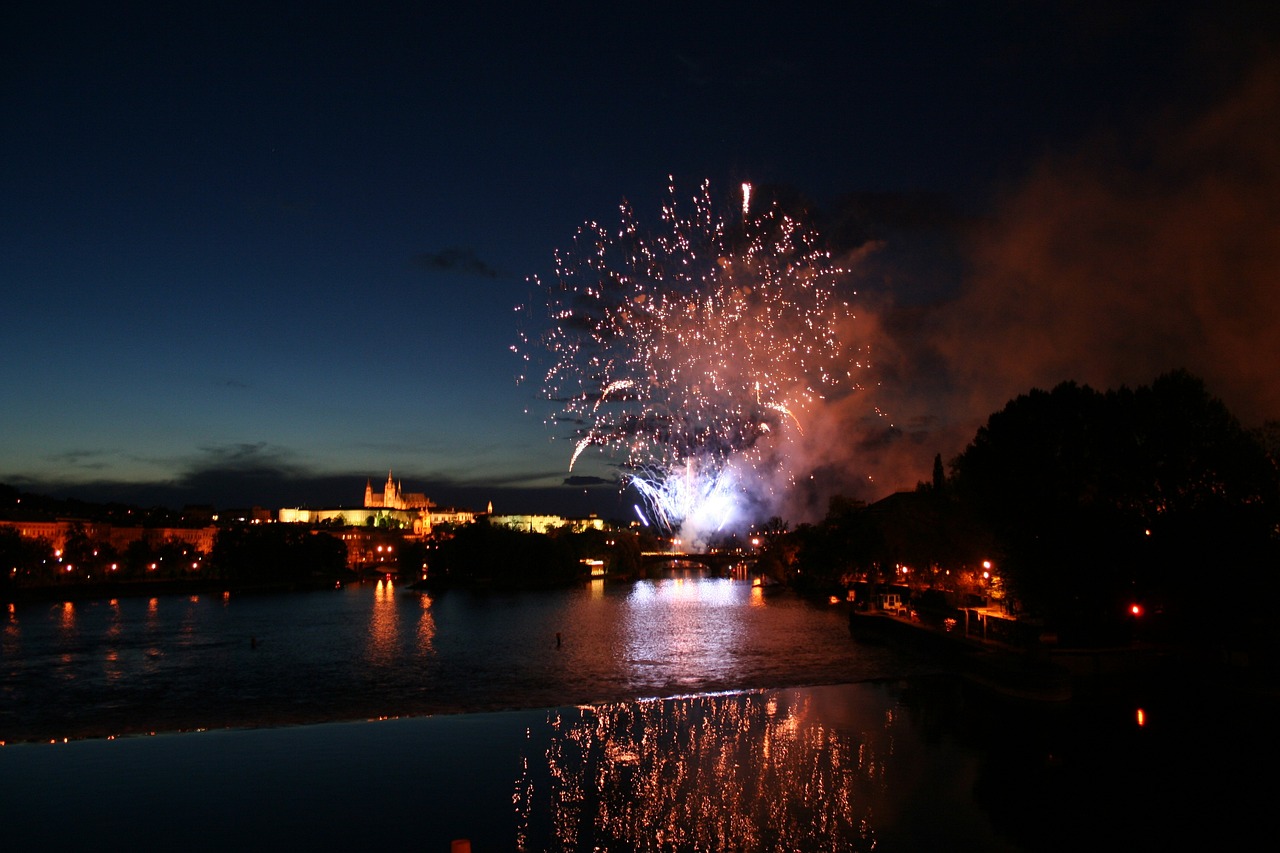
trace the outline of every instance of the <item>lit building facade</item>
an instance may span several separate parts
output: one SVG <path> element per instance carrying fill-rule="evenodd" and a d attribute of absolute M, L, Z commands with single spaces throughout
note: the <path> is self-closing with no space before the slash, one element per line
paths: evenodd
<path fill-rule="evenodd" d="M 183 528 L 166 528 L 131 526 L 122 526 L 71 519 L 60 519 L 55 521 L 22 521 L 0 520 L 0 528 L 14 528 L 21 537 L 29 539 L 42 539 L 48 542 L 53 549 L 60 551 L 64 549 L 71 534 L 77 530 L 83 533 L 90 541 L 107 543 L 117 550 L 122 551 L 135 541 L 144 540 L 153 547 L 169 541 L 180 541 L 205 555 L 212 551 L 218 528 L 214 526 Z"/>
<path fill-rule="evenodd" d="M 373 491 L 371 480 L 367 480 L 362 506 L 318 509 L 296 508 L 282 508 L 277 516 L 281 523 L 319 524 L 330 523 L 347 527 L 399 529 L 420 536 L 430 534 L 437 524 L 468 524 L 474 521 L 477 514 L 473 511 L 436 507 L 425 494 L 403 491 L 402 484 L 394 479 L 390 470 L 382 492 Z"/>
<path fill-rule="evenodd" d="M 549 533 L 567 526 L 575 533 L 591 529 L 604 530 L 604 520 L 594 516 L 583 519 L 566 518 L 558 515 L 490 515 L 490 524 L 507 527 L 524 532 Z"/>

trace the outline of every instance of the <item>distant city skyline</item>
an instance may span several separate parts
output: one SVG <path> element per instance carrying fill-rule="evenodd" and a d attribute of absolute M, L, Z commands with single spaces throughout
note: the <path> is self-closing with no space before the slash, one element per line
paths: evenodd
<path fill-rule="evenodd" d="M 631 517 L 634 498 L 618 491 L 614 458 L 590 451 L 569 471 L 574 425 L 557 422 L 535 383 L 518 384 L 516 306 L 530 306 L 533 326 L 544 322 L 529 275 L 548 276 L 581 222 L 617 223 L 617 204 L 629 199 L 641 221 L 654 221 L 670 175 L 685 198 L 706 178 L 727 206 L 743 180 L 761 196 L 805 208 L 854 275 L 848 283 L 857 324 L 849 332 L 872 353 L 861 391 L 831 401 L 805 425 L 807 478 L 773 509 L 795 521 L 819 517 L 834 492 L 871 500 L 928 478 L 935 454 L 953 458 L 990 413 L 1021 392 L 1069 379 L 1102 387 L 1140 384 L 1179 366 L 1200 375 L 1248 426 L 1280 418 L 1276 221 L 1280 218 L 1280 19 L 1267 4 L 1140 4 L 874 3 L 822 10 L 548 7 L 493 11 L 376 4 L 351 10 L 297 3 L 182 7 L 146 1 L 119 8 L 77 2 L 22 5 L 3 13 L 0 100 L 9 130 L 0 140 L 0 280 L 5 296 L 0 352 L 0 483 L 43 494 L 154 505 L 280 506 L 338 501 L 387 468 L 436 502 L 508 511 Z"/>

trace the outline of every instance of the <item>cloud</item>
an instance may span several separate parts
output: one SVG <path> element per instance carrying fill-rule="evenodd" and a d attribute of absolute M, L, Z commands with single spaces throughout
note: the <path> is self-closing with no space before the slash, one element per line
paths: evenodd
<path fill-rule="evenodd" d="M 113 451 L 98 449 L 72 449 L 47 457 L 61 466 L 83 470 L 101 470 L 107 467 L 109 458 L 115 455 Z"/>
<path fill-rule="evenodd" d="M 451 247 L 432 252 L 420 253 L 413 258 L 415 265 L 432 272 L 453 273 L 486 278 L 499 278 L 505 274 L 483 261 L 472 249 Z"/>
<path fill-rule="evenodd" d="M 116 502 L 178 509 L 188 504 L 211 504 L 220 509 L 260 506 L 275 510 L 282 507 L 349 507 L 362 505 L 365 483 L 370 480 L 379 491 L 387 471 L 320 471 L 288 449 L 262 442 L 207 445 L 191 456 L 180 460 L 148 460 L 152 465 L 162 461 L 179 472 L 170 479 L 140 482 L 87 476 L 44 479 L 21 476 L 0 477 L 13 486 L 36 494 L 98 502 Z M 499 513 L 556 513 L 568 516 L 585 516 L 594 512 L 606 517 L 630 515 L 629 504 L 624 513 L 620 494 L 591 486 L 618 486 L 614 481 L 595 477 L 564 477 L 563 470 L 526 472 L 500 478 L 471 478 L 464 480 L 450 474 L 396 468 L 393 475 L 409 491 L 425 493 L 435 504 L 482 511 L 490 501 Z M 94 451 L 76 451 L 77 456 L 102 455 Z"/>
<path fill-rule="evenodd" d="M 564 478 L 563 482 L 565 486 L 580 487 L 598 486 L 602 485 L 615 487 L 619 484 L 616 481 L 594 476 L 580 476 L 576 475 Z"/>

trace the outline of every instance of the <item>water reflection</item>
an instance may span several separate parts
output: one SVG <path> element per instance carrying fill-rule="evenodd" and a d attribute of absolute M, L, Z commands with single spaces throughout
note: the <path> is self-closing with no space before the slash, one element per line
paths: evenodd
<path fill-rule="evenodd" d="M 195 640 L 198 628 L 199 614 L 196 606 L 199 602 L 199 595 L 191 595 L 188 599 L 189 606 L 185 610 L 180 629 L 180 636 L 179 641 L 181 646 L 190 646 Z"/>
<path fill-rule="evenodd" d="M 388 576 L 378 580 L 375 590 L 373 606 L 370 615 L 366 660 L 372 665 L 387 666 L 395 662 L 398 645 L 398 617 L 394 584 Z"/>
<path fill-rule="evenodd" d="M 69 638 L 74 635 L 76 618 L 74 602 L 67 601 L 62 603 L 59 626 L 65 637 Z"/>
<path fill-rule="evenodd" d="M 76 676 L 73 670 L 76 633 L 76 615 L 74 603 L 67 601 L 62 603 L 59 614 L 57 639 L 61 648 L 59 676 L 64 679 L 74 679 Z"/>
<path fill-rule="evenodd" d="M 876 845 L 874 805 L 885 788 L 886 759 L 892 751 L 894 718 L 884 715 L 873 730 L 854 733 L 831 725 L 814 711 L 812 693 L 729 694 L 612 704 L 551 712 L 545 728 L 527 729 L 527 749 L 514 787 L 519 849 L 792 850 L 872 850 Z M 534 837 L 546 826 L 554 838 Z"/>
<path fill-rule="evenodd" d="M 161 646 L 163 627 L 160 621 L 159 606 L 159 601 L 157 597 L 151 597 L 148 601 L 144 627 L 148 645 L 146 652 L 147 661 L 144 665 L 143 672 L 149 674 L 155 671 L 157 667 L 157 663 L 163 654 Z"/>
<path fill-rule="evenodd" d="M 123 676 L 118 647 L 121 643 L 123 638 L 122 629 L 122 619 L 118 599 L 111 599 L 108 604 L 111 609 L 110 620 L 104 636 L 104 640 L 107 646 L 104 660 L 104 674 L 108 684 L 112 684 L 120 680 Z"/>
<path fill-rule="evenodd" d="M 21 625 L 18 618 L 16 606 L 11 602 L 8 606 L 8 617 L 0 641 L 0 651 L 6 661 L 16 659 L 21 649 Z"/>
<path fill-rule="evenodd" d="M 434 641 L 436 630 L 435 622 L 432 610 L 432 600 L 430 596 L 424 593 L 421 597 L 421 614 L 418 621 L 417 638 L 418 651 L 420 655 L 434 655 Z"/>
<path fill-rule="evenodd" d="M 692 686 L 724 678 L 735 669 L 735 659 L 746 629 L 741 618 L 743 607 L 750 602 L 750 586 L 727 579 L 704 578 L 692 580 L 677 578 L 636 583 L 627 599 L 623 626 L 627 668 L 634 683 L 643 683 L 650 680 L 655 669 L 670 673 L 671 686 Z"/>

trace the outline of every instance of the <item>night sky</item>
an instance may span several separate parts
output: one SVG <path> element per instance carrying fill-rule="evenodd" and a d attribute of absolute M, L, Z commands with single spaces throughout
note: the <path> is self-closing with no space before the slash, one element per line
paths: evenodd
<path fill-rule="evenodd" d="M 1178 366 L 1197 372 L 1249 427 L 1280 416 L 1280 17 L 1268 4 L 1022 3 L 852 3 L 818 12 L 793 3 L 765 11 L 619 6 L 432 4 L 10 3 L 0 15 L 0 364 L 0 481 L 26 490 L 96 500 L 229 506 L 351 503 L 391 468 L 408 489 L 475 508 L 622 515 L 617 487 L 582 484 L 614 478 L 607 456 L 583 459 L 566 485 L 573 443 L 533 384 L 518 384 L 516 306 L 538 300 L 526 277 L 553 271 L 553 254 L 585 219 L 615 222 L 622 198 L 653 221 L 671 174 L 687 196 L 706 178 L 728 205 L 742 180 L 805 210 L 855 270 L 860 339 L 875 355 L 863 390 L 830 402 L 808 429 L 812 487 L 787 509 L 794 520 L 820 512 L 832 490 L 872 500 L 928 477 L 935 453 L 956 455 L 987 416 L 1016 394 L 1071 378 L 1101 388 L 1140 384 Z"/>

